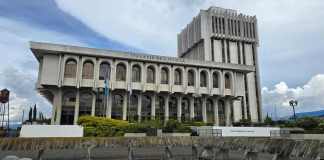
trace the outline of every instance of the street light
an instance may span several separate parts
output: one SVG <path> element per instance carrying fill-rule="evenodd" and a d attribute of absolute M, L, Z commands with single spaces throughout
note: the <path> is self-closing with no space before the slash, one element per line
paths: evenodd
<path fill-rule="evenodd" d="M 298 104 L 298 101 L 296 100 L 290 100 L 289 103 L 290 106 L 292 106 L 294 115 L 295 122 L 297 120 L 295 110 L 295 106 L 299 105 Z"/>

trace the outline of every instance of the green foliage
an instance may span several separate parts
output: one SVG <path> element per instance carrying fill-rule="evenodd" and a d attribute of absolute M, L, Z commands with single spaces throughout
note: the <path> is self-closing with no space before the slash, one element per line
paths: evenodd
<path fill-rule="evenodd" d="M 233 126 L 251 126 L 252 124 L 251 120 L 249 119 L 242 119 L 238 122 L 235 122 L 234 121 Z"/>
<path fill-rule="evenodd" d="M 176 120 L 168 120 L 164 128 L 163 127 L 163 132 L 171 133 L 174 132 L 178 132 L 182 133 L 187 132 L 191 132 L 191 131 L 190 127 L 183 124 Z"/>
<path fill-rule="evenodd" d="M 99 117 L 85 116 L 83 116 L 79 118 L 78 123 L 84 127 L 84 132 L 85 136 L 96 137 L 106 137 L 119 136 L 123 136 L 127 127 L 128 127 L 129 123 L 126 121 L 111 119 Z"/>
<path fill-rule="evenodd" d="M 129 123 L 126 121 L 111 119 L 99 117 L 85 116 L 79 117 L 78 123 L 84 127 L 84 132 L 85 136 L 90 137 L 103 137 L 122 136 L 126 133 L 147 133 L 148 136 L 156 135 L 157 129 L 161 129 L 165 132 L 169 133 L 176 132 L 184 133 L 191 132 L 190 126 L 201 126 L 206 125 L 205 123 L 192 121 L 191 122 L 181 123 L 176 120 L 168 120 L 165 124 L 159 120 L 147 120 L 140 122 L 133 123 Z"/>
<path fill-rule="evenodd" d="M 188 126 L 206 126 L 207 124 L 201 121 L 189 121 L 181 123 L 185 125 Z"/>
<path fill-rule="evenodd" d="M 127 131 L 129 133 L 145 133 L 152 132 L 152 130 L 160 129 L 164 126 L 163 125 L 160 121 L 156 120 L 145 120 L 147 121 L 133 123 L 128 126 Z"/>
<path fill-rule="evenodd" d="M 32 122 L 32 108 L 30 107 L 28 119 L 29 122 Z"/>
<path fill-rule="evenodd" d="M 35 103 L 33 110 L 33 115 L 32 120 L 35 121 L 37 120 L 37 108 Z"/>
<path fill-rule="evenodd" d="M 268 117 L 268 113 L 264 121 L 264 124 L 269 125 L 273 125 L 274 123 L 271 117 L 269 115 Z"/>
<path fill-rule="evenodd" d="M 321 121 L 318 126 L 319 130 L 322 130 L 320 131 L 324 132 L 324 121 Z"/>
<path fill-rule="evenodd" d="M 305 118 L 298 119 L 296 124 L 297 126 L 306 130 L 310 130 L 314 129 L 319 126 L 320 122 L 317 118 L 311 117 L 303 117 Z"/>

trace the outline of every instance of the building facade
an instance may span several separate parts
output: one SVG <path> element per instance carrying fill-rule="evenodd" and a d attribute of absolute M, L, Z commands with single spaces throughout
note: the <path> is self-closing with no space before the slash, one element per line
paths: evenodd
<path fill-rule="evenodd" d="M 97 49 L 36 42 L 31 42 L 31 49 L 39 63 L 39 71 L 37 85 L 39 92 L 53 104 L 52 119 L 52 124 L 76 124 L 79 116 L 85 115 L 98 116 L 131 121 L 139 121 L 149 119 L 158 119 L 162 120 L 175 119 L 181 122 L 195 120 L 214 124 L 218 126 L 229 126 L 234 122 L 243 119 L 249 119 L 254 122 L 261 121 L 261 101 L 257 56 L 258 39 L 256 18 L 235 13 L 236 11 L 214 7 L 207 10 L 201 10 L 199 14 L 178 36 L 178 58 L 126 52 Z"/>

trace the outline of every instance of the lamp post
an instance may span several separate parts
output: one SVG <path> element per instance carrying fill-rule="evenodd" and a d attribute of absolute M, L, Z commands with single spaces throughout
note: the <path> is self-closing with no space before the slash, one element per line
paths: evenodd
<path fill-rule="evenodd" d="M 298 101 L 296 100 L 290 100 L 289 103 L 290 107 L 291 105 L 293 109 L 294 117 L 295 121 L 297 121 L 295 110 L 295 105 L 296 107 L 298 105 Z"/>

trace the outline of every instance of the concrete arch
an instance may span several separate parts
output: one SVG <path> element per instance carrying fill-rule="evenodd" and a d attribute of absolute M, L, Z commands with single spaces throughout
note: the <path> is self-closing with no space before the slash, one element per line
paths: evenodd
<path fill-rule="evenodd" d="M 125 80 L 125 82 L 129 81 L 129 76 L 130 78 L 129 73 L 129 69 L 130 71 L 129 67 L 128 62 L 123 60 L 117 60 L 115 61 L 114 72 L 114 77 L 115 79 L 113 80 L 117 81 L 117 68 L 119 64 L 121 64 L 125 66 L 126 67 L 126 71 L 125 75 L 126 73 L 125 77 L 126 75 Z"/>
<path fill-rule="evenodd" d="M 217 74 L 218 78 L 218 88 L 221 88 L 222 87 L 223 79 L 223 75 L 221 71 L 217 70 L 212 70 L 211 73 L 212 77 L 211 75 L 212 79 L 211 80 L 212 84 L 211 87 L 214 88 L 213 85 L 214 87 L 213 81 L 213 77 L 214 79 L 213 75 L 216 74 Z"/>
<path fill-rule="evenodd" d="M 154 71 L 154 81 L 155 83 L 154 84 L 158 83 L 158 72 L 159 74 L 158 70 L 159 72 L 158 67 L 156 64 L 150 63 L 146 63 L 145 66 L 145 72 L 144 70 L 145 74 L 144 72 L 145 77 L 144 75 L 145 79 L 144 77 L 144 82 L 147 83 L 147 75 L 148 67 L 153 67 Z"/>
<path fill-rule="evenodd" d="M 113 68 L 113 64 L 112 60 L 106 59 L 99 59 L 98 62 L 98 64 L 96 68 L 94 69 L 96 70 L 98 74 L 96 78 L 98 79 L 96 80 L 101 80 L 99 79 L 100 73 L 100 71 L 101 65 L 105 63 L 109 64 L 110 68 L 110 75 L 109 76 L 111 77 L 109 77 L 111 80 Z"/>
<path fill-rule="evenodd" d="M 81 57 L 82 61 L 82 66 L 85 62 L 90 61 L 95 65 L 96 63 L 96 59 L 92 57 Z"/>
<path fill-rule="evenodd" d="M 198 74 L 198 69 L 196 68 L 191 67 L 187 67 L 186 70 L 186 77 L 185 75 L 186 82 L 187 84 L 185 85 L 188 85 L 188 81 L 189 81 L 188 77 L 188 73 L 191 69 L 193 71 L 194 75 L 194 85 L 192 86 L 197 87 L 198 77 L 199 77 Z"/>
<path fill-rule="evenodd" d="M 180 70 L 181 74 L 180 72 L 181 76 L 180 74 L 181 78 L 181 85 L 184 85 L 185 83 L 185 71 L 184 67 L 180 66 L 174 66 L 173 65 L 172 70 L 173 74 L 172 72 L 174 78 L 173 79 L 172 85 L 173 84 L 175 84 L 175 74 L 176 70 Z"/>
<path fill-rule="evenodd" d="M 172 79 L 171 80 L 172 74 L 172 69 L 170 65 L 166 65 L 162 64 L 163 65 L 160 65 L 159 69 L 160 73 L 159 71 L 160 74 L 159 75 L 160 79 L 159 77 L 159 83 L 161 83 L 162 77 L 161 76 L 162 70 L 163 68 L 167 69 L 168 75 L 168 83 L 167 84 L 171 85 Z"/>
<path fill-rule="evenodd" d="M 64 55 L 63 62 L 61 65 L 62 66 L 61 69 L 62 67 L 61 73 L 62 81 L 65 77 L 64 76 L 66 64 L 69 60 L 75 60 L 77 64 L 75 65 L 77 65 L 76 70 L 76 75 L 75 79 L 77 79 L 79 75 L 78 76 L 79 72 L 79 58 L 76 56 L 68 55 Z"/>
<path fill-rule="evenodd" d="M 206 79 L 207 77 L 206 81 L 207 83 L 206 88 L 210 88 L 210 79 L 211 75 L 210 77 L 210 71 L 207 69 L 202 68 L 200 69 L 199 70 L 199 75 L 198 73 L 199 81 L 198 82 L 200 87 L 201 87 L 200 82 L 201 84 L 201 73 L 203 73 L 203 71 L 206 75 Z"/>
<path fill-rule="evenodd" d="M 229 90 L 230 88 L 233 92 L 234 88 L 234 76 L 233 72 L 229 71 L 224 71 L 223 74 L 224 79 L 223 84 L 224 88 L 227 89 L 225 85 L 226 81 L 226 75 L 230 76 L 229 77 L 230 82 L 230 86 Z"/>

